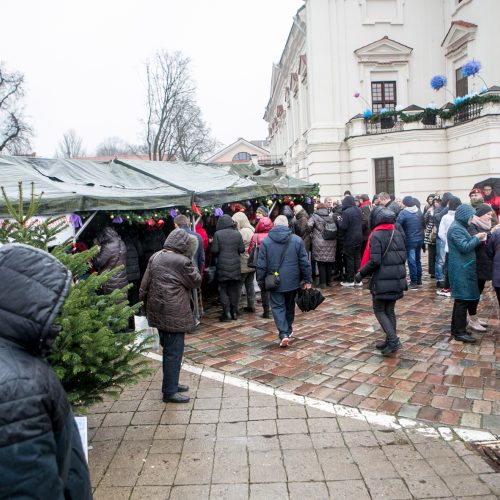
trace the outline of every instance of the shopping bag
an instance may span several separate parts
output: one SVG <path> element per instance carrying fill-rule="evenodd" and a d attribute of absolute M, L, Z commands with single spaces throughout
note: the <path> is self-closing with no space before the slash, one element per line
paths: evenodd
<path fill-rule="evenodd" d="M 138 345 L 145 341 L 145 347 L 151 349 L 155 350 L 159 348 L 159 338 L 157 329 L 149 326 L 146 316 L 134 316 L 135 330 L 137 333 L 134 343 L 136 345 Z"/>

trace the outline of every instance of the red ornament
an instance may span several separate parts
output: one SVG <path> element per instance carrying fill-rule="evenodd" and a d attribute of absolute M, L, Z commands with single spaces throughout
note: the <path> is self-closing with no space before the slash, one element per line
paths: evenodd
<path fill-rule="evenodd" d="M 283 199 L 284 203 L 288 203 L 287 204 L 290 202 L 290 198 L 287 196 L 286 195 Z"/>
<path fill-rule="evenodd" d="M 151 218 L 149 219 L 144 223 L 150 227 L 153 227 L 155 224 L 155 222 L 153 218 Z"/>
<path fill-rule="evenodd" d="M 191 207 L 194 214 L 195 213 L 197 215 L 201 215 L 201 211 L 200 210 L 197 206 L 196 203 L 193 202 Z"/>
<path fill-rule="evenodd" d="M 291 201 L 290 200 L 289 205 L 292 209 L 293 208 L 295 204 L 293 203 L 295 202 Z"/>
<path fill-rule="evenodd" d="M 156 224 L 156 227 L 160 229 L 164 226 L 165 222 L 163 219 L 159 219 Z"/>

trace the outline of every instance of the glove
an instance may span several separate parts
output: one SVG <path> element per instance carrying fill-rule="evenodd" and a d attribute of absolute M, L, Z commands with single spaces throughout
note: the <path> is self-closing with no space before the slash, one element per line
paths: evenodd
<path fill-rule="evenodd" d="M 356 283 L 360 283 L 362 280 L 362 276 L 360 272 L 356 273 L 356 274 L 354 278 L 354 280 Z"/>

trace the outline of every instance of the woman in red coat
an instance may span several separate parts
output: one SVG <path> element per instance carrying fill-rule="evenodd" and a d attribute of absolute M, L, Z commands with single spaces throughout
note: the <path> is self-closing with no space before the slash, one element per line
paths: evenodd
<path fill-rule="evenodd" d="M 262 217 L 259 221 L 255 229 L 255 233 L 249 245 L 248 250 L 248 254 L 250 255 L 256 242 L 257 244 L 257 248 L 260 248 L 261 243 L 268 235 L 269 231 L 273 228 L 273 224 L 272 220 L 268 217 Z M 263 312 L 262 317 L 268 319 L 270 318 L 270 292 L 261 290 L 261 295 L 263 308 Z"/>

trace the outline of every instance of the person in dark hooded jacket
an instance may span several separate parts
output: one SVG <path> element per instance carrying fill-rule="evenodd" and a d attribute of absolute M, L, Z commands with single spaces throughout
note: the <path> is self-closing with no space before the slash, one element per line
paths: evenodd
<path fill-rule="evenodd" d="M 292 208 L 288 205 L 286 204 L 282 207 L 281 211 L 281 215 L 283 215 L 287 218 L 289 229 L 293 232 L 291 233 L 295 233 L 294 220 L 294 212 Z"/>
<path fill-rule="evenodd" d="M 343 253 L 345 261 L 346 273 L 346 281 L 341 283 L 342 286 L 355 286 L 354 277 L 359 267 L 361 255 L 361 245 L 363 240 L 362 225 L 362 213 L 359 207 L 357 207 L 354 198 L 348 195 L 342 201 L 342 212 L 338 227 L 344 231 L 343 249 Z"/>
<path fill-rule="evenodd" d="M 89 474 L 78 430 L 65 392 L 55 373 L 44 358 L 49 354 L 52 344 L 61 330 L 53 324 L 71 287 L 71 274 L 56 258 L 44 251 L 20 244 L 0 246 L 0 357 L 0 499 L 29 498 L 58 500 L 71 499 L 86 500 L 92 498 Z"/>
<path fill-rule="evenodd" d="M 354 279 L 358 282 L 366 276 L 371 275 L 370 288 L 373 299 L 373 309 L 375 315 L 386 335 L 385 341 L 376 345 L 376 348 L 381 350 L 383 355 L 387 355 L 398 350 L 401 346 L 397 331 L 395 308 L 396 301 L 403 297 L 403 292 L 407 289 L 406 274 L 406 249 L 403 235 L 394 225 L 396 217 L 393 211 L 386 208 L 380 208 L 373 218 L 374 228 L 370 234 L 361 263 L 361 268 Z"/>
<path fill-rule="evenodd" d="M 198 247 L 197 238 L 184 230 L 177 228 L 170 233 L 165 242 L 163 250 L 155 254 L 151 257 L 145 274 L 142 281 L 139 294 L 140 300 L 144 302 L 149 325 L 158 328 L 160 339 L 160 343 L 163 349 L 163 377 L 162 390 L 164 402 L 184 403 L 189 401 L 189 397 L 178 393 L 185 392 L 189 389 L 186 385 L 179 384 L 179 376 L 184 348 L 185 334 L 194 330 L 196 323 L 190 304 L 191 291 L 201 285 L 201 275 L 197 267 L 192 261 Z"/>
<path fill-rule="evenodd" d="M 274 220 L 274 225 L 267 238 L 262 240 L 259 253 L 257 267 L 257 281 L 261 290 L 265 290 L 265 278 L 268 273 L 278 273 L 280 280 L 279 289 L 270 291 L 271 306 L 276 327 L 277 327 L 280 341 L 280 347 L 287 347 L 292 336 L 295 307 L 295 297 L 302 280 L 305 288 L 311 288 L 311 268 L 303 240 L 296 235 L 291 233 L 286 216 L 279 216 Z M 281 255 L 283 258 L 280 266 Z"/>
<path fill-rule="evenodd" d="M 128 284 L 126 265 L 127 253 L 125 244 L 116 231 L 110 227 L 105 227 L 97 236 L 94 243 L 100 246 L 100 252 L 93 260 L 93 264 L 96 270 L 101 273 L 106 271 L 110 271 L 120 266 L 122 266 L 107 282 L 102 285 L 102 292 L 105 294 L 111 294 L 114 290 L 122 288 Z"/>
<path fill-rule="evenodd" d="M 218 221 L 213 241 L 211 247 L 211 252 L 217 256 L 216 274 L 219 285 L 219 289 L 220 299 L 223 309 L 221 316 L 219 317 L 220 321 L 238 320 L 238 309 L 241 292 L 242 281 L 240 254 L 245 253 L 245 247 L 242 236 L 238 231 L 231 216 L 224 214 Z"/>

